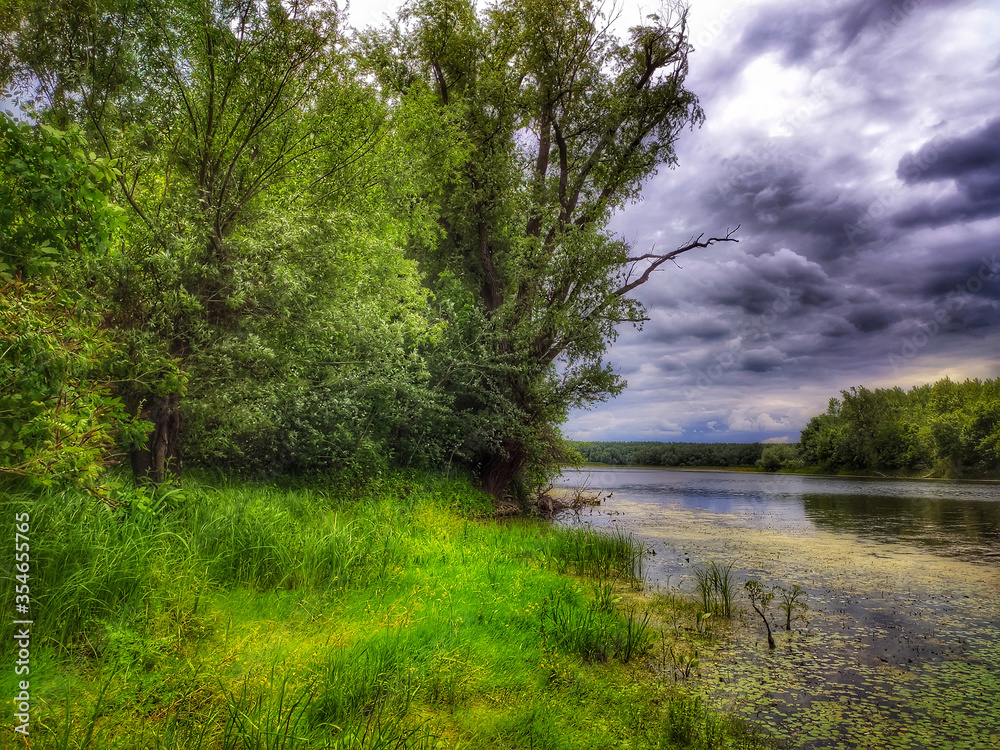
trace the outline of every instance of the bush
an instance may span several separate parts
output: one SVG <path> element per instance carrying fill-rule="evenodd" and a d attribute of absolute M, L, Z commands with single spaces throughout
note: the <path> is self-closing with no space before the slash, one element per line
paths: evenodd
<path fill-rule="evenodd" d="M 801 468 L 802 464 L 799 454 L 798 446 L 793 444 L 773 444 L 765 446 L 760 459 L 755 463 L 758 470 L 769 472 L 774 472 L 780 469 L 790 469 Z"/>

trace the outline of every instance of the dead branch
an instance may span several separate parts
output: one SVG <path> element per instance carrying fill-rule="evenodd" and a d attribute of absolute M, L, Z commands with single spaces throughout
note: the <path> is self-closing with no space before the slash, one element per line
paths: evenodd
<path fill-rule="evenodd" d="M 636 256 L 628 256 L 625 262 L 633 264 L 626 275 L 625 283 L 613 293 L 617 296 L 621 296 L 645 283 L 659 266 L 668 261 L 672 261 L 680 255 L 696 248 L 705 248 L 719 242 L 740 242 L 733 235 L 738 231 L 741 225 L 738 225 L 735 229 L 727 230 L 725 237 L 713 237 L 703 240 L 704 234 L 692 239 L 687 243 L 668 253 L 659 253 L 651 252 Z M 630 281 L 636 264 L 648 260 L 653 260 L 635 280 Z"/>

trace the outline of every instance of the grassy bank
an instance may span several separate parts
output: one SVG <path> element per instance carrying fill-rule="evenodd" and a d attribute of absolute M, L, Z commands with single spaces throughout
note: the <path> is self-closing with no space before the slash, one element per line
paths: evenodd
<path fill-rule="evenodd" d="M 14 539 L 14 513 L 30 512 L 31 578 L 30 735 L 18 734 L 6 699 L 0 746 L 40 748 L 285 750 L 315 748 L 769 748 L 755 728 L 706 712 L 684 679 L 697 665 L 699 605 L 677 596 L 641 594 L 642 548 L 630 537 L 555 530 L 541 522 L 494 522 L 487 499 L 462 482 L 422 477 L 394 478 L 360 491 L 209 483 L 187 478 L 184 491 L 151 496 L 122 492 L 115 511 L 78 492 L 8 492 L 3 501 L 4 538 Z M 2 611 L 14 612 L 13 555 L 3 559 Z M 6 666 L 17 659 L 10 620 L 5 618 L 1 642 Z M 0 691 L 13 698 L 23 677 L 4 667 Z"/>

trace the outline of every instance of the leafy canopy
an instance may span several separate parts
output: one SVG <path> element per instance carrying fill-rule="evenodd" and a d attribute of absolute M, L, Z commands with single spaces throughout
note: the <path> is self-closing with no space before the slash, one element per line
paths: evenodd
<path fill-rule="evenodd" d="M 556 466 L 563 455 L 556 426 L 571 408 L 591 405 L 619 392 L 624 384 L 602 358 L 620 323 L 642 323 L 643 307 L 628 293 L 649 279 L 653 270 L 681 252 L 716 242 L 695 240 L 670 252 L 630 256 L 628 245 L 605 229 L 612 212 L 638 196 L 642 184 L 660 167 L 676 164 L 675 143 L 682 131 L 704 118 L 695 96 L 684 87 L 689 49 L 685 11 L 648 16 L 623 39 L 614 36 L 602 7 L 586 0 L 507 0 L 478 11 L 471 1 L 417 0 L 406 5 L 392 28 L 365 36 L 366 59 L 389 101 L 416 104 L 441 126 L 438 142 L 440 183 L 420 197 L 437 212 L 438 236 L 415 239 L 410 250 L 429 272 L 431 290 L 466 312 L 462 365 L 449 367 L 449 386 L 469 426 L 460 449 L 494 495 L 502 496 L 515 478 L 538 479 Z"/>

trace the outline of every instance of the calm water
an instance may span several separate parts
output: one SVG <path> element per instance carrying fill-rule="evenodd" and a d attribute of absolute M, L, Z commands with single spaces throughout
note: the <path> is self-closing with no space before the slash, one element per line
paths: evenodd
<path fill-rule="evenodd" d="M 751 576 L 769 585 L 800 585 L 808 592 L 808 612 L 790 633 L 779 632 L 776 652 L 766 650 L 761 622 L 745 615 L 705 644 L 700 679 L 719 705 L 765 723 L 794 748 L 951 748 L 1000 749 L 1000 484 L 813 477 L 726 472 L 596 468 L 566 472 L 557 485 L 603 493 L 601 506 L 561 518 L 561 523 L 624 528 L 640 536 L 651 550 L 646 571 L 650 586 L 693 593 L 693 571 L 708 560 L 731 563 L 740 584 Z M 782 617 L 772 609 L 773 625 Z"/>

